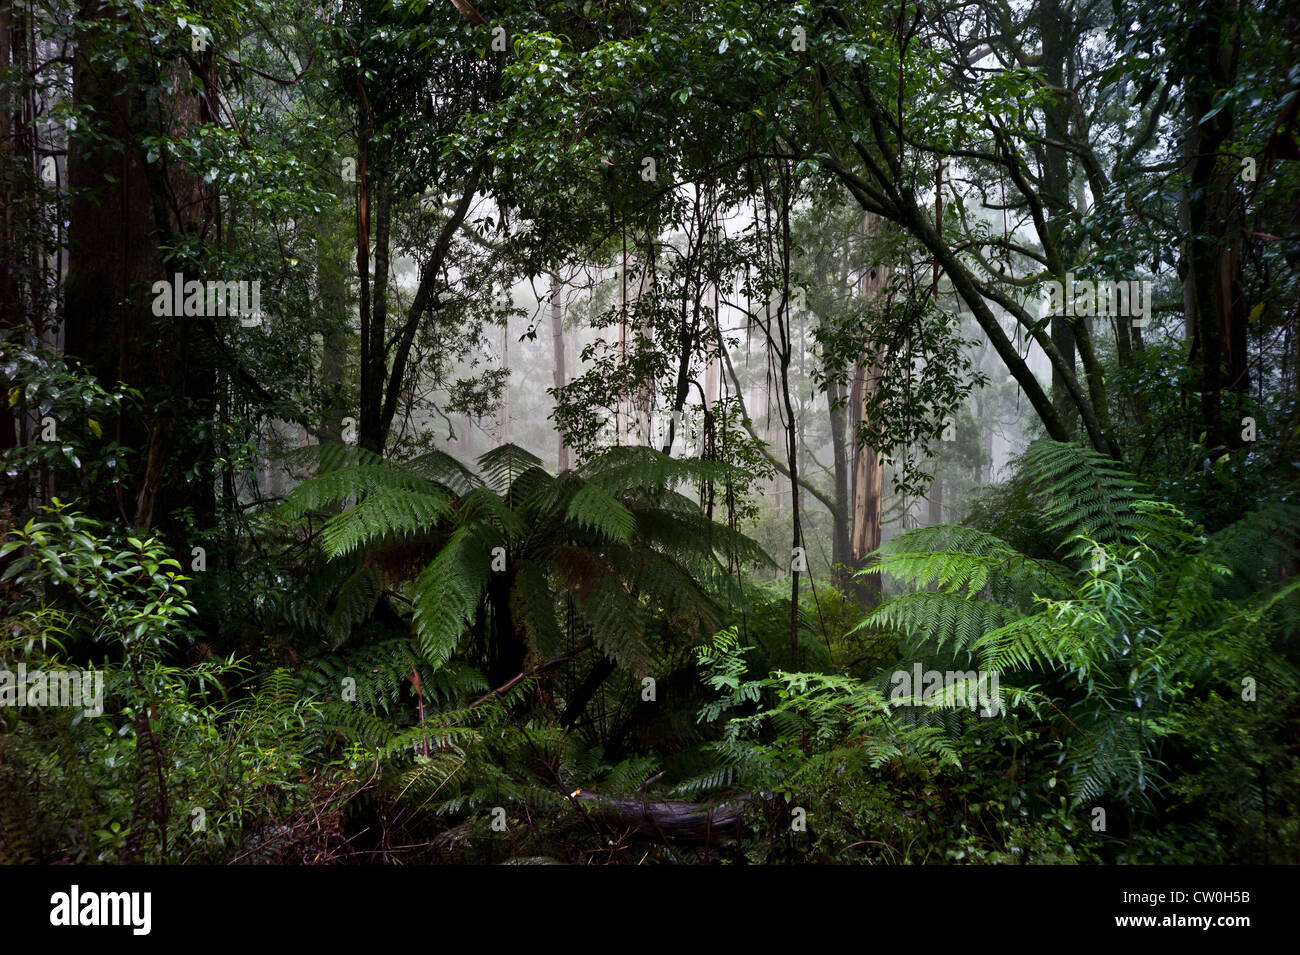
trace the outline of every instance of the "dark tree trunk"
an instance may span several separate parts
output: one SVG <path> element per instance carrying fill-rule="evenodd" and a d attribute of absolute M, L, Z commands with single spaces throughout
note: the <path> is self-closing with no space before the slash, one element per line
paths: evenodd
<path fill-rule="evenodd" d="M 1187 235 L 1184 264 L 1184 306 L 1193 343 L 1188 358 L 1198 370 L 1202 423 L 1209 449 L 1241 445 L 1239 430 L 1225 419 L 1239 414 L 1235 399 L 1225 415 L 1223 391 L 1246 395 L 1249 385 L 1246 346 L 1246 315 L 1241 290 L 1240 232 L 1240 203 L 1236 186 L 1237 160 L 1221 154 L 1231 143 L 1235 116 L 1230 104 L 1209 117 L 1222 90 L 1232 88 L 1238 71 L 1239 42 L 1229 22 L 1235 14 L 1232 5 L 1218 1 L 1199 11 L 1189 29 L 1187 47 L 1187 107 L 1185 153 L 1189 176 L 1184 201 Z"/>
<path fill-rule="evenodd" d="M 149 164 L 141 144 L 145 135 L 171 134 L 210 121 L 201 96 L 182 91 L 151 104 L 142 88 L 90 56 L 90 47 L 104 39 L 91 29 L 80 34 L 73 70 L 73 102 L 90 113 L 94 129 L 81 128 L 70 140 L 68 178 L 72 195 L 68 236 L 68 269 L 65 300 L 65 349 L 110 389 L 122 381 L 143 393 L 142 411 L 128 409 L 116 421 L 114 439 L 137 452 L 132 475 L 119 484 L 105 483 L 103 492 L 86 506 L 102 516 L 116 516 L 145 528 L 160 522 L 174 543 L 183 544 L 191 534 L 169 517 L 174 511 L 191 507 L 201 523 L 209 525 L 216 509 L 212 475 L 201 471 L 190 480 L 195 461 L 212 461 L 211 441 L 178 426 L 178 418 L 210 420 L 216 412 L 215 365 L 218 331 L 212 318 L 156 318 L 152 313 L 152 283 L 178 272 L 202 280 L 203 261 L 166 257 L 162 251 L 184 235 L 204 237 L 219 215 L 215 196 L 187 173 L 167 168 L 165 158 Z M 82 20 L 115 16 L 109 6 L 97 0 L 86 0 L 78 11 Z M 195 80 L 187 65 L 172 65 L 174 89 L 188 91 Z M 213 84 L 212 64 L 208 61 L 202 83 Z"/>
<path fill-rule="evenodd" d="M 1063 95 L 1043 104 L 1047 142 L 1042 147 L 1044 155 L 1041 190 L 1050 236 L 1068 269 L 1070 260 L 1064 249 L 1070 214 L 1069 193 L 1070 171 L 1066 149 L 1069 133 L 1070 101 Z M 1038 18 L 1042 39 L 1042 69 L 1044 81 L 1057 91 L 1065 88 L 1065 65 L 1071 53 L 1070 46 L 1073 26 L 1059 0 L 1039 0 Z M 1066 314 L 1051 317 L 1050 335 L 1068 368 L 1074 368 L 1076 360 L 1076 339 L 1073 319 Z M 1078 417 L 1061 368 L 1054 366 L 1052 376 L 1052 401 L 1060 418 L 1072 428 Z M 1064 275 L 1058 275 L 1057 280 L 1064 282 Z"/>

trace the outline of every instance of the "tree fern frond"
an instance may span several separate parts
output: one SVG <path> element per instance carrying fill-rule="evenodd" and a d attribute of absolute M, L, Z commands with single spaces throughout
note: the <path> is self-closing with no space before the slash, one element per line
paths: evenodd
<path fill-rule="evenodd" d="M 288 449 L 283 453 L 286 462 L 298 468 L 321 474 L 350 467 L 385 464 L 386 459 L 363 447 L 340 443 L 328 442 L 299 448 Z"/>
<path fill-rule="evenodd" d="M 695 505 L 691 511 L 679 512 L 641 506 L 632 502 L 630 509 L 636 518 L 638 536 L 647 542 L 670 552 L 680 560 L 706 557 L 713 560 L 730 556 L 744 564 L 757 564 L 776 568 L 777 564 L 759 542 L 738 530 L 710 520 Z"/>
<path fill-rule="evenodd" d="M 439 489 L 424 477 L 383 461 L 346 466 L 320 474 L 301 483 L 289 493 L 279 512 L 283 518 L 289 519 L 348 500 L 353 494 L 362 497 L 377 490 L 403 490 L 435 495 L 440 493 Z"/>
<path fill-rule="evenodd" d="M 622 544 L 629 544 L 636 529 L 636 520 L 632 513 L 612 495 L 592 482 L 588 482 L 578 489 L 569 502 L 566 517 L 578 525 L 598 532 L 608 540 Z"/>
<path fill-rule="evenodd" d="M 1234 576 L 1233 594 L 1239 596 L 1258 588 L 1262 582 L 1278 574 L 1280 570 L 1294 566 L 1300 558 L 1300 506 L 1279 502 L 1271 502 L 1247 514 L 1232 524 L 1209 536 L 1206 542 L 1205 555 L 1208 559 L 1232 568 Z"/>
<path fill-rule="evenodd" d="M 494 491 L 485 487 L 479 487 L 468 492 L 461 498 L 457 512 L 457 521 L 464 526 L 473 523 L 489 525 L 499 531 L 500 543 L 505 543 L 506 539 L 518 538 L 524 532 L 524 525 L 519 515 Z"/>
<path fill-rule="evenodd" d="M 485 453 L 477 459 L 478 467 L 488 486 L 499 494 L 505 494 L 518 476 L 530 468 L 541 467 L 541 459 L 517 445 L 511 444 L 504 444 Z"/>
<path fill-rule="evenodd" d="M 491 558 L 479 528 L 463 527 L 455 531 L 437 556 L 414 580 L 411 587 L 414 606 L 414 623 L 422 653 L 435 668 L 444 665 L 455 649 L 461 637 L 469 627 L 490 574 Z"/>
<path fill-rule="evenodd" d="M 934 525 L 903 533 L 877 550 L 877 562 L 858 574 L 884 572 L 914 587 L 936 586 L 943 591 L 975 595 L 987 586 L 996 598 L 1013 602 L 1023 602 L 1035 595 L 1061 594 L 1068 591 L 1070 573 L 1059 564 L 1027 557 L 996 536 L 976 529 L 946 525 Z"/>
<path fill-rule="evenodd" d="M 563 641 L 563 635 L 556 614 L 556 600 L 549 583 L 546 567 L 529 559 L 522 559 L 516 563 L 516 585 L 515 606 L 516 618 L 521 621 L 528 630 L 534 651 L 543 659 L 552 658 L 559 654 Z"/>
<path fill-rule="evenodd" d="M 667 557 L 653 551 L 618 549 L 607 554 L 606 559 L 619 576 L 629 584 L 633 591 L 647 600 L 651 608 L 662 608 L 672 620 L 699 638 L 712 633 L 722 624 L 720 610 L 686 570 Z"/>
<path fill-rule="evenodd" d="M 1062 643 L 1072 635 L 1069 629 L 1059 624 L 1052 614 L 1039 613 L 1014 619 L 980 638 L 975 645 L 983 669 L 992 672 L 1000 672 L 1010 669 L 1031 669 L 1037 667 L 1047 670 L 1068 669 L 1073 661 Z"/>
<path fill-rule="evenodd" d="M 370 564 L 362 564 L 340 586 L 333 610 L 325 621 L 325 630 L 336 648 L 346 642 L 354 626 L 365 621 L 373 613 L 385 587 L 384 575 L 380 569 Z"/>
<path fill-rule="evenodd" d="M 709 481 L 721 483 L 739 473 L 735 467 L 721 462 L 695 458 L 675 458 L 650 447 L 634 445 L 624 445 L 607 448 L 590 457 L 578 471 L 582 476 L 611 492 L 618 492 L 630 489 L 661 492 L 684 483 L 698 483 Z"/>
<path fill-rule="evenodd" d="M 1145 488 L 1113 459 L 1092 449 L 1073 444 L 1041 439 L 1032 443 L 1021 461 L 1026 473 L 1036 480 L 1046 499 L 1044 515 L 1052 529 L 1084 534 L 1099 542 L 1112 543 L 1135 530 L 1133 504 L 1144 497 Z"/>
<path fill-rule="evenodd" d="M 482 479 L 453 456 L 437 449 L 420 454 L 406 462 L 406 467 L 415 473 L 435 483 L 446 487 L 456 494 L 464 493 L 483 484 Z"/>
<path fill-rule="evenodd" d="M 639 678 L 651 674 L 654 667 L 654 659 L 644 639 L 643 611 L 613 575 L 607 573 L 599 576 L 586 596 L 580 596 L 575 602 L 576 611 L 590 629 L 598 647 L 609 657 Z"/>
<path fill-rule="evenodd" d="M 399 488 L 381 488 L 369 493 L 356 505 L 329 519 L 323 528 L 321 540 L 326 552 L 332 556 L 341 556 L 385 538 L 401 537 L 405 540 L 427 536 L 437 528 L 438 523 L 452 516 L 452 502 L 442 492 Z"/>

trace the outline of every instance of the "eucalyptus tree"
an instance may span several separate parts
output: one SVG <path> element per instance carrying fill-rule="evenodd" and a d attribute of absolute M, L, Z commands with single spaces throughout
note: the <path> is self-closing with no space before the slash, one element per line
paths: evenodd
<path fill-rule="evenodd" d="M 110 475 L 96 482 L 81 471 L 79 456 L 67 454 L 45 489 L 79 489 L 94 512 L 140 526 L 160 525 L 174 538 L 213 525 L 218 507 L 215 490 L 223 486 L 225 507 L 233 506 L 233 469 L 262 415 L 295 416 L 291 399 L 309 391 L 287 367 L 302 364 L 310 327 L 285 330 L 308 296 L 308 282 L 293 253 L 290 223 L 319 211 L 329 201 L 307 162 L 312 135 L 297 102 L 313 44 L 305 15 L 271 19 L 255 0 L 209 5 L 54 2 L 5 6 L 5 69 L 29 65 L 5 92 L 25 101 L 20 124 L 5 141 L 7 159 L 32 163 L 43 188 L 38 204 L 51 214 L 46 225 L 28 217 L 5 218 L 18 229 L 6 235 L 7 260 L 28 265 L 18 288 L 8 283 L 5 324 L 15 329 L 14 347 L 61 346 L 97 387 L 128 396 L 101 419 L 54 407 L 43 384 L 14 381 L 7 390 L 19 419 L 49 419 L 65 439 L 58 447 L 95 446 Z M 226 301 L 230 283 L 254 289 L 267 308 L 254 316 L 241 296 Z M 182 310 L 165 307 L 174 297 L 159 293 L 159 284 L 185 296 Z M 198 283 L 208 295 L 189 295 L 187 283 Z M 209 281 L 222 283 L 214 304 Z"/>

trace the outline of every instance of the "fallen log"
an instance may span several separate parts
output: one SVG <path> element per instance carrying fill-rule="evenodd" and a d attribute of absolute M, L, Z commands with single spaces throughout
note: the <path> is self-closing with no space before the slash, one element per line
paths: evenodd
<path fill-rule="evenodd" d="M 738 797 L 715 803 L 698 803 L 654 798 L 647 796 L 615 797 L 579 791 L 572 797 L 588 815 L 606 825 L 634 831 L 640 835 L 657 841 L 699 843 L 730 841 L 744 829 L 744 815 L 750 801 L 748 797 Z"/>

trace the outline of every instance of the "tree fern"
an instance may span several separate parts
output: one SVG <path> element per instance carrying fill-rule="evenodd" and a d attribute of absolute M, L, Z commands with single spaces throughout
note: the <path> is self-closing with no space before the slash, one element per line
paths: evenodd
<path fill-rule="evenodd" d="M 586 527 L 599 533 L 611 542 L 626 544 L 630 542 L 636 529 L 636 520 L 633 514 L 611 494 L 592 482 L 581 486 L 569 499 L 565 517 L 581 527 Z"/>
<path fill-rule="evenodd" d="M 949 525 L 935 525 L 906 532 L 886 543 L 877 553 L 877 562 L 861 573 L 887 573 L 904 584 L 916 587 L 936 587 L 942 592 L 974 596 L 986 588 L 999 599 L 1025 601 L 1035 593 L 1062 592 L 1068 585 L 1069 571 L 1054 562 L 1028 558 L 997 537 L 976 529 Z"/>
<path fill-rule="evenodd" d="M 1213 679 L 1229 658 L 1243 665 L 1258 649 L 1248 636 L 1289 604 L 1296 588 L 1271 586 L 1259 562 L 1241 559 L 1243 548 L 1265 548 L 1265 534 L 1283 538 L 1267 551 L 1274 569 L 1291 554 L 1297 525 L 1295 508 L 1274 507 L 1208 538 L 1169 503 L 1143 500 L 1141 486 L 1109 458 L 1076 446 L 1039 441 L 1023 456 L 1021 479 L 1034 489 L 1048 526 L 1060 542 L 1061 563 L 1030 559 L 996 537 L 970 528 L 934 527 L 901 535 L 878 551 L 879 568 L 917 589 L 887 602 L 870 615 L 862 625 L 897 631 L 922 655 L 947 650 L 970 651 L 985 671 L 1022 673 L 1026 685 L 1012 697 L 1051 703 L 1034 711 L 1059 715 L 1059 733 L 1076 803 L 1108 795 L 1130 804 L 1149 800 L 1161 782 L 1159 753 L 1165 720 L 1176 701 Z"/>
<path fill-rule="evenodd" d="M 386 537 L 393 539 L 428 538 L 438 525 L 452 517 L 452 502 L 447 495 L 439 491 L 389 487 L 382 494 L 370 493 L 355 506 L 330 519 L 322 531 L 321 540 L 329 556 L 339 556 L 351 553 L 365 545 L 371 545 Z"/>
<path fill-rule="evenodd" d="M 671 618 L 671 633 L 698 641 L 715 628 L 721 616 L 716 601 L 698 580 L 728 584 L 725 563 L 739 555 L 756 560 L 766 556 L 755 542 L 704 517 L 696 504 L 674 489 L 682 483 L 722 474 L 708 462 L 681 462 L 648 448 L 617 448 L 555 478 L 529 452 L 507 444 L 480 457 L 481 478 L 442 453 L 426 454 L 403 464 L 352 448 L 317 452 L 323 471 L 295 488 L 281 514 L 290 518 L 344 505 L 340 512 L 326 514 L 319 541 L 331 589 L 317 616 L 336 645 L 376 610 L 388 592 L 410 600 L 391 609 L 408 617 L 420 654 L 435 671 L 463 652 L 494 660 L 514 659 L 498 642 L 520 638 L 537 661 L 561 652 L 566 637 L 556 610 L 571 605 L 579 632 L 566 635 L 571 642 L 590 638 L 600 653 L 639 676 L 656 670 L 656 652 L 646 632 L 652 618 Z"/>
<path fill-rule="evenodd" d="M 777 672 L 761 678 L 748 679 L 747 647 L 742 647 L 734 627 L 717 633 L 711 644 L 697 650 L 707 683 L 721 694 L 701 709 L 699 719 L 708 723 L 726 717 L 723 740 L 708 747 L 731 770 L 725 773 L 714 770 L 688 780 L 679 791 L 699 793 L 716 784 L 740 784 L 792 793 L 809 774 L 825 771 L 824 757 L 846 746 L 867 752 L 871 765 L 879 768 L 891 763 L 910 770 L 932 760 L 959 769 L 960 758 L 945 734 L 935 728 L 911 725 L 898 719 L 895 708 L 879 689 L 865 681 L 839 674 Z M 754 712 L 742 716 L 739 711 L 755 707 Z"/>
<path fill-rule="evenodd" d="M 487 452 L 478 459 L 479 469 L 488 486 L 499 494 L 506 494 L 514 484 L 519 476 L 530 469 L 539 467 L 541 463 L 539 458 L 516 445 L 504 444 Z"/>
<path fill-rule="evenodd" d="M 413 621 L 422 652 L 437 667 L 449 660 L 460 640 L 470 627 L 483 590 L 491 573 L 490 544 L 496 539 L 485 535 L 482 526 L 468 525 L 457 529 L 434 558 L 412 583 L 410 588 L 414 607 Z"/>

